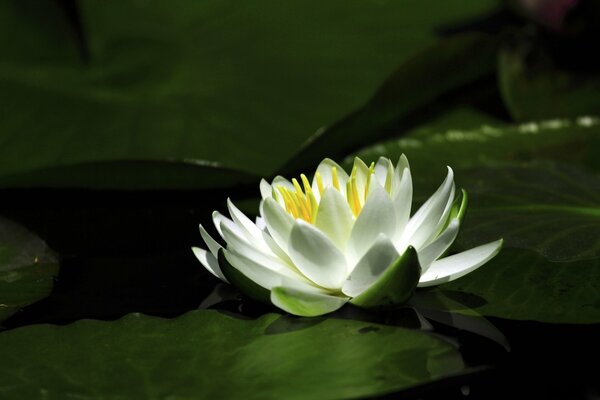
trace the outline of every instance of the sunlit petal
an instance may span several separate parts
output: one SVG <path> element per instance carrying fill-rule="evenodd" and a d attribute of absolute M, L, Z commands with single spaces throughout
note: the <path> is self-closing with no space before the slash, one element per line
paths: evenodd
<path fill-rule="evenodd" d="M 351 233 L 347 248 L 347 254 L 349 257 L 349 262 L 353 264 L 362 257 L 375 241 L 380 234 L 390 237 L 394 234 L 396 226 L 396 221 L 394 207 L 387 193 L 379 186 L 371 192 L 365 205 L 355 223 Z"/>
<path fill-rule="evenodd" d="M 360 294 L 374 283 L 390 264 L 399 257 L 399 255 L 394 245 L 389 238 L 381 233 L 372 246 L 358 262 L 352 271 L 349 277 L 345 282 L 342 288 L 342 292 L 350 297 L 354 297 Z"/>
<path fill-rule="evenodd" d="M 420 287 L 425 287 L 437 285 L 457 279 L 473 271 L 483 265 L 497 254 L 500 250 L 502 246 L 503 240 L 502 239 L 441 259 L 433 262 L 427 271 L 422 275 L 418 285 Z"/>
<path fill-rule="evenodd" d="M 220 279 L 225 282 L 229 283 L 223 274 L 220 268 L 216 258 L 209 252 L 203 249 L 196 247 L 192 247 L 192 251 L 196 257 L 205 268 L 216 277 Z"/>
<path fill-rule="evenodd" d="M 347 267 L 344 255 L 331 241 L 325 234 L 313 226 L 301 220 L 297 220 L 292 229 L 290 236 L 288 250 L 290 257 L 299 270 L 307 277 L 318 285 L 328 288 L 340 288 L 347 275 Z"/>

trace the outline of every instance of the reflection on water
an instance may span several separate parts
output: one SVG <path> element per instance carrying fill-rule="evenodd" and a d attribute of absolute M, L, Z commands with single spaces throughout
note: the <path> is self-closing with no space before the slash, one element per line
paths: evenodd
<path fill-rule="evenodd" d="M 344 319 L 394 326 L 427 332 L 451 344 L 462 351 L 474 343 L 479 349 L 483 346 L 486 350 L 476 352 L 481 355 L 475 359 L 469 359 L 471 368 L 496 363 L 498 355 L 510 351 L 510 345 L 503 333 L 488 320 L 460 301 L 461 297 L 455 293 L 447 293 L 440 291 L 418 291 L 407 306 L 385 309 L 375 309 L 367 310 L 348 304 L 339 310 L 326 316 L 308 318 L 283 314 L 264 330 L 267 335 L 281 334 L 310 328 L 329 318 Z M 275 307 L 258 303 L 242 295 L 231 285 L 218 283 L 200 304 L 200 309 L 215 309 L 240 318 L 257 318 L 267 313 L 282 313 Z M 377 330 L 378 326 L 367 326 L 360 332 L 366 334 Z M 481 304 L 482 299 L 468 298 L 470 304 Z"/>

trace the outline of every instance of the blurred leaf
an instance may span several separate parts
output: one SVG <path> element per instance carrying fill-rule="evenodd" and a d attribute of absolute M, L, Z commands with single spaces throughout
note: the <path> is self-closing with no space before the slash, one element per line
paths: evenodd
<path fill-rule="evenodd" d="M 594 115 L 600 113 L 600 74 L 590 71 L 570 71 L 557 66 L 543 49 L 532 47 L 536 45 L 527 42 L 513 47 L 503 46 L 499 54 L 498 69 L 498 76 L 501 94 L 513 118 L 518 121 L 525 121 L 534 119 L 575 117 L 583 115 Z"/>
<path fill-rule="evenodd" d="M 281 4 L 263 0 L 240 4 L 232 1 L 133 1 L 106 2 L 94 0 L 81 1 L 81 20 L 90 60 L 73 61 L 81 38 L 63 27 L 65 17 L 50 6 L 60 3 L 40 1 L 49 21 L 40 23 L 40 15 L 22 12 L 21 2 L 12 1 L 0 6 L 11 17 L 2 19 L 0 34 L 18 38 L 17 45 L 28 45 L 26 53 L 17 46 L 0 59 L 0 143 L 0 186 L 76 186 L 108 188 L 136 188 L 210 187 L 218 179 L 206 177 L 222 173 L 215 169 L 191 168 L 194 163 L 218 162 L 224 168 L 264 175 L 273 173 L 311 133 L 359 107 L 394 67 L 434 41 L 434 27 L 456 18 L 464 18 L 489 9 L 496 2 L 465 0 L 448 5 L 430 1 L 393 2 L 331 1 L 308 6 L 302 0 Z M 153 164 L 140 180 L 141 162 Z M 223 185 L 232 184 L 224 177 Z"/>
<path fill-rule="evenodd" d="M 0 378 L 0 386 L 5 396 L 13 398 L 36 398 L 42 393 L 51 398 L 77 397 L 128 398 L 203 398 L 286 399 L 367 397 L 420 385 L 447 375 L 466 372 L 459 353 L 448 343 L 422 332 L 358 321 L 330 319 L 294 319 L 283 325 L 278 323 L 282 317 L 276 314 L 268 314 L 256 320 L 242 320 L 213 311 L 193 311 L 173 321 L 133 314 L 115 322 L 84 320 L 65 327 L 44 325 L 31 326 L 1 333 L 0 352 L 3 356 Z"/>
<path fill-rule="evenodd" d="M 39 300 L 49 295 L 53 286 L 53 278 L 58 272 L 58 261 L 56 256 L 42 240 L 21 226 L 15 223 L 0 217 L 0 322 L 6 319 L 23 307 Z"/>
<path fill-rule="evenodd" d="M 65 10 L 59 6 L 59 1 L 45 0 L 7 0 L 0 2 L 0 66 L 4 67 L 4 64 L 51 66 L 61 66 L 72 65 L 81 61 L 76 42 L 76 34 L 71 25 Z"/>
<path fill-rule="evenodd" d="M 503 237 L 506 243 L 499 256 L 478 271 L 440 288 L 463 291 L 483 298 L 485 304 L 472 305 L 475 310 L 486 315 L 551 322 L 578 323 L 600 322 L 600 270 L 597 266 L 600 259 L 600 166 L 595 149 L 600 147 L 600 120 L 584 116 L 576 120 L 551 120 L 514 126 L 497 127 L 485 126 L 470 130 L 450 130 L 433 134 L 425 128 L 409 137 L 374 146 L 358 154 L 369 162 L 381 155 L 396 158 L 403 152 L 408 156 L 413 172 L 416 194 L 421 201 L 442 181 L 446 164 L 455 170 L 458 186 L 467 189 L 470 198 L 464 225 L 456 244 L 462 249 Z"/>
<path fill-rule="evenodd" d="M 294 171 L 311 164 L 315 164 L 323 158 L 336 156 L 382 138 L 400 118 L 406 117 L 417 110 L 428 111 L 426 107 L 444 95 L 457 89 L 473 83 L 493 74 L 496 64 L 496 52 L 497 40 L 493 37 L 481 34 L 464 34 L 446 39 L 423 51 L 405 63 L 387 79 L 367 104 L 341 121 L 311 137 L 298 154 L 284 166 L 286 171 Z"/>

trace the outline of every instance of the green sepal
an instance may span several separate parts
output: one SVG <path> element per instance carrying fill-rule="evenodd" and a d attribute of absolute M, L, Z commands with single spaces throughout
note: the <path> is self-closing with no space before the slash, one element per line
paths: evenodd
<path fill-rule="evenodd" d="M 421 274 L 421 268 L 418 259 L 417 253 L 413 246 L 409 246 L 402 256 L 395 260 L 369 288 L 358 296 L 354 298 L 349 302 L 359 307 L 368 308 L 401 305 L 405 303 L 409 300 L 418 284 Z"/>
<path fill-rule="evenodd" d="M 451 208 L 450 215 L 448 219 L 448 222 L 457 217 L 461 225 L 465 215 L 468 203 L 468 197 L 467 193 L 465 189 L 461 189 L 462 195 L 461 199 L 455 199 Z"/>
<path fill-rule="evenodd" d="M 225 257 L 224 250 L 221 248 L 218 252 L 218 262 L 222 272 L 229 282 L 232 285 L 242 292 L 242 294 L 262 303 L 271 304 L 270 297 L 270 291 L 257 284 L 242 273 L 230 264 Z"/>
<path fill-rule="evenodd" d="M 342 307 L 348 301 L 348 297 L 342 297 L 329 295 L 322 293 L 311 292 L 288 287 L 273 287 L 271 295 L 273 304 L 282 309 L 294 315 L 306 317 L 314 317 L 330 313 Z"/>
<path fill-rule="evenodd" d="M 453 219 L 458 218 L 460 224 L 462 224 L 466 211 L 468 203 L 468 196 L 466 190 L 461 189 L 462 195 L 460 198 L 456 198 L 453 202 L 450 212 L 444 224 L 437 234 L 439 234 L 445 230 Z"/>

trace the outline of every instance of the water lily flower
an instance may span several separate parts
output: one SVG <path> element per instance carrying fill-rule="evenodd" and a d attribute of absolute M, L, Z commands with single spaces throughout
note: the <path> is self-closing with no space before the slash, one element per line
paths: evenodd
<path fill-rule="evenodd" d="M 467 205 L 467 195 L 463 189 L 461 198 L 456 198 L 452 170 L 449 166 L 447 176 L 435 193 L 410 217 L 413 192 L 411 174 L 407 158 L 403 154 L 395 167 L 389 159 L 383 157 L 369 166 L 357 157 L 349 175 L 331 159 L 322 160 L 310 182 L 304 174 L 290 181 L 278 175 L 270 184 L 263 179 L 260 184 L 262 199 L 258 216 L 254 223 L 228 199 L 229 219 L 217 211 L 213 213 L 214 226 L 226 245 L 218 244 L 201 225 L 200 232 L 208 250 L 193 247 L 195 255 L 206 269 L 225 282 L 235 285 L 245 294 L 260 301 L 269 302 L 290 313 L 301 316 L 314 316 L 333 312 L 348 302 L 364 308 L 404 304 L 416 288 L 436 285 L 459 278 L 481 266 L 495 256 L 502 246 L 502 240 L 491 242 L 454 255 L 444 256 L 456 237 Z"/>

